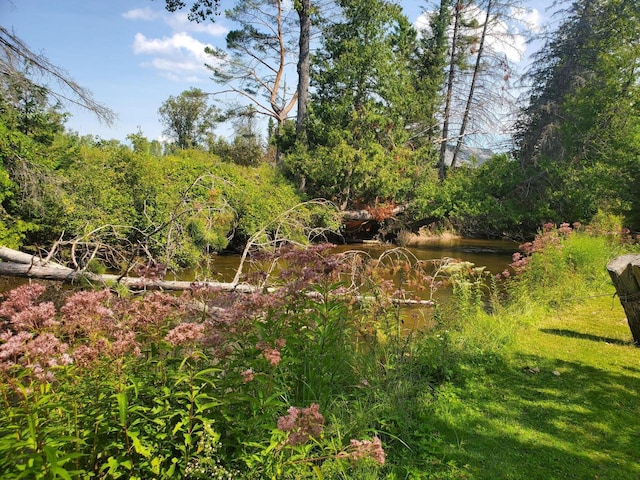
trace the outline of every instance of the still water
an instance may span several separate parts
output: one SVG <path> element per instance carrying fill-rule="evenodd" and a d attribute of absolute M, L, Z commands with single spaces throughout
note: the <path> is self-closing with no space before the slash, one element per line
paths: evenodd
<path fill-rule="evenodd" d="M 518 243 L 500 240 L 453 239 L 435 241 L 418 247 L 411 247 L 405 248 L 419 260 L 433 260 L 448 257 L 470 262 L 477 266 L 485 266 L 487 270 L 494 274 L 502 272 L 512 260 L 512 254 L 518 251 Z M 238 267 L 240 259 L 240 255 L 220 255 L 215 257 L 211 265 L 213 272 L 211 280 L 227 282 L 232 280 Z M 335 253 L 341 253 L 347 251 L 359 250 L 368 253 L 372 258 L 377 258 L 387 250 L 396 247 L 391 245 L 375 244 L 351 244 L 335 246 Z M 196 270 L 187 270 L 179 274 L 179 280 L 195 280 L 200 273 Z"/>
<path fill-rule="evenodd" d="M 483 266 L 494 275 L 503 271 L 512 260 L 512 254 L 518 251 L 518 244 L 513 242 L 497 240 L 459 239 L 448 239 L 436 241 L 417 247 L 409 247 L 405 249 L 418 260 L 435 260 L 447 257 L 470 262 L 477 266 Z M 206 279 L 214 281 L 229 282 L 233 279 L 240 262 L 240 255 L 218 255 L 212 258 L 207 275 L 200 269 L 185 270 L 174 276 L 168 276 L 168 280 L 176 279 L 189 281 Z M 431 307 L 405 307 L 403 315 L 404 327 L 408 329 L 418 328 L 429 323 Z M 372 244 L 352 244 L 335 246 L 336 253 L 357 250 L 364 252 L 373 258 L 377 258 L 386 251 L 395 247 L 390 245 Z M 29 280 L 10 277 L 0 277 L 0 292 L 4 292 L 28 282 Z M 444 289 L 436 293 L 435 300 L 441 303 L 445 302 L 450 293 Z"/>
<path fill-rule="evenodd" d="M 512 261 L 512 254 L 518 251 L 518 243 L 500 240 L 458 239 L 448 239 L 435 241 L 419 246 L 406 248 L 410 256 L 415 256 L 415 260 L 436 260 L 447 257 L 470 262 L 478 267 L 483 266 L 494 275 L 502 272 Z M 214 281 L 229 282 L 234 278 L 240 259 L 240 255 L 219 255 L 213 258 L 207 278 Z M 401 308 L 402 327 L 406 330 L 411 330 L 429 325 L 432 321 L 433 307 L 412 306 Z M 384 252 L 396 247 L 392 245 L 374 244 L 360 244 L 340 245 L 336 246 L 334 251 L 339 254 L 348 251 L 361 251 L 373 258 L 379 258 Z M 451 291 L 445 287 L 434 293 L 432 298 L 428 289 L 416 295 L 425 300 L 433 299 L 440 304 L 445 304 L 450 297 Z M 175 279 L 191 281 L 204 278 L 201 270 L 187 270 L 180 273 Z"/>

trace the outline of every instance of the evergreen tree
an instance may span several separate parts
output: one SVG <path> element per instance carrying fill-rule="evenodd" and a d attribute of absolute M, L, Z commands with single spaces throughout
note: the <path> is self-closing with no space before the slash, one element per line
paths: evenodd
<path fill-rule="evenodd" d="M 405 152 L 398 154 L 398 149 L 406 144 L 409 134 L 405 127 L 416 116 L 412 105 L 414 86 L 411 60 L 415 46 L 416 34 L 398 4 L 382 0 L 340 0 L 335 3 L 340 9 L 340 15 L 324 27 L 322 44 L 312 62 L 312 86 L 310 123 L 308 127 L 310 151 L 303 161 L 300 155 L 289 157 L 289 168 L 308 189 L 311 194 L 333 199 L 343 208 L 376 200 L 392 199 L 411 177 L 405 170 L 405 178 L 399 178 L 406 156 Z"/>
<path fill-rule="evenodd" d="M 582 0 L 574 3 L 564 14 L 565 19 L 538 54 L 531 76 L 533 82 L 530 105 L 524 110 L 516 137 L 520 162 L 524 168 L 531 164 L 540 171 L 527 190 L 547 190 L 546 200 L 565 219 L 588 221 L 598 208 L 607 208 L 626 215 L 637 225 L 640 220 L 633 207 L 640 199 L 638 187 L 640 175 L 637 159 L 640 152 L 640 91 L 637 74 L 640 63 L 640 6 L 635 2 L 620 0 Z"/>

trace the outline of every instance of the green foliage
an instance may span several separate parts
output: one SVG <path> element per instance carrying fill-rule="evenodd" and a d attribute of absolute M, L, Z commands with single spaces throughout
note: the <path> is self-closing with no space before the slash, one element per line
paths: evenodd
<path fill-rule="evenodd" d="M 635 76 L 639 55 L 634 43 L 638 35 L 638 20 L 640 13 L 635 2 L 600 2 L 581 1 L 573 3 L 564 13 L 564 19 L 537 57 L 532 74 L 533 85 L 529 105 L 521 119 L 516 138 L 519 146 L 518 157 L 523 166 L 534 165 L 538 180 L 530 184 L 533 193 L 549 204 L 556 215 L 548 218 L 557 222 L 563 219 L 586 222 L 601 208 L 626 216 L 628 222 L 638 223 L 635 206 L 637 202 L 638 108 L 638 87 Z"/>
<path fill-rule="evenodd" d="M 414 174 L 417 169 L 412 165 L 414 154 L 410 150 L 400 149 L 388 151 L 375 141 L 371 142 L 357 149 L 342 137 L 328 146 L 322 146 L 309 150 L 300 148 L 286 156 L 284 163 L 287 170 L 299 178 L 304 178 L 307 194 L 313 197 L 326 198 L 343 207 L 361 205 L 372 205 L 378 202 L 387 202 L 401 201 L 409 195 L 414 179 Z"/>
<path fill-rule="evenodd" d="M 64 230 L 66 238 L 78 237 L 88 242 L 100 242 L 108 247 L 132 249 L 131 244 L 143 244 L 148 252 L 174 265 L 195 265 L 205 253 L 227 248 L 230 238 L 237 245 L 282 213 L 300 202 L 300 198 L 291 186 L 269 166 L 245 167 L 219 161 L 216 156 L 195 150 L 180 151 L 173 155 L 161 156 L 139 136 L 135 138 L 134 150 L 114 141 L 109 142 L 72 138 L 54 144 L 55 151 L 62 154 L 46 165 L 22 162 L 23 156 L 15 153 L 31 148 L 32 140 L 18 133 L 5 131 L 5 136 L 0 138 L 0 147 L 12 151 L 18 166 L 4 175 L 2 204 L 7 212 L 3 218 L 6 243 L 17 247 L 29 232 L 41 231 L 40 242 L 47 243 L 59 238 Z M 307 217 L 310 226 L 319 217 L 309 210 Z M 28 177 L 17 173 L 29 171 Z M 31 233 L 26 241 L 35 239 Z"/>
<path fill-rule="evenodd" d="M 549 204 L 549 199 L 532 187 L 531 183 L 536 181 L 538 174 L 532 169 L 523 170 L 519 164 L 507 155 L 496 155 L 481 165 L 469 167 L 459 167 L 450 172 L 446 180 L 439 184 L 432 182 L 425 182 L 417 189 L 416 198 L 412 205 L 413 215 L 419 218 L 428 217 L 447 221 L 461 234 L 470 236 L 481 235 L 499 237 L 507 235 L 521 238 L 537 228 L 543 222 L 561 215 L 561 209 L 554 210 L 554 204 Z"/>
<path fill-rule="evenodd" d="M 215 107 L 208 105 L 208 94 L 197 88 L 192 88 L 183 92 L 177 97 L 170 96 L 161 106 L 158 111 L 161 123 L 165 126 L 165 134 L 175 142 L 175 148 L 180 149 L 197 148 L 205 145 L 212 136 L 213 129 L 220 118 L 219 110 Z"/>
<path fill-rule="evenodd" d="M 285 168 L 288 174 L 303 186 L 310 196 L 327 198 L 333 201 L 341 208 L 359 208 L 363 205 L 400 202 L 411 196 L 412 188 L 422 173 L 423 165 L 418 160 L 418 154 L 409 147 L 408 124 L 425 112 L 416 113 L 414 90 L 415 85 L 411 63 L 416 34 L 398 6 L 382 1 L 373 2 L 351 1 L 338 2 L 343 15 L 338 22 L 327 22 L 324 28 L 323 43 L 313 63 L 312 84 L 316 87 L 311 99 L 310 116 L 307 128 L 308 149 L 300 145 L 293 149 L 282 148 L 290 153 L 285 160 Z M 287 135 L 281 141 L 285 143 L 293 135 Z"/>

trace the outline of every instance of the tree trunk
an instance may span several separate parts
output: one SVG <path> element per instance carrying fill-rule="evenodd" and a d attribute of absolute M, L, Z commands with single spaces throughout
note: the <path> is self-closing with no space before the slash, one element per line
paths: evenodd
<path fill-rule="evenodd" d="M 132 277 L 109 274 L 98 274 L 76 270 L 57 264 L 41 262 L 39 257 L 31 255 L 4 247 L 0 247 L 0 272 L 0 276 L 8 276 L 57 281 L 68 283 L 84 282 L 107 286 L 118 284 L 123 285 L 133 290 L 150 290 L 181 291 L 186 290 L 195 285 L 243 293 L 252 293 L 265 290 L 261 287 L 244 283 L 230 282 L 232 283 L 204 281 L 193 282 L 187 281 L 171 281 L 151 279 L 139 277 Z M 434 306 L 434 302 L 430 300 L 420 300 L 393 298 L 390 302 L 397 305 L 415 305 Z M 360 295 L 353 295 L 353 299 L 357 302 L 370 301 L 373 297 Z M 320 296 L 319 292 L 311 291 L 306 293 L 311 299 Z M 269 287 L 266 291 L 270 293 L 274 292 L 278 288 Z"/>
<path fill-rule="evenodd" d="M 178 291 L 186 290 L 195 284 L 219 289 L 249 293 L 256 291 L 258 287 L 246 284 L 215 282 L 200 282 L 153 280 L 148 278 L 123 276 L 111 274 L 98 274 L 74 270 L 70 268 L 57 266 L 42 266 L 2 261 L 0 265 L 0 275 L 46 280 L 61 281 L 67 283 L 73 283 L 86 282 L 98 285 L 113 285 L 118 284 L 123 285 L 133 290 L 155 290 Z"/>
<path fill-rule="evenodd" d="M 463 5 L 461 1 L 457 1 L 455 9 L 454 22 L 449 64 L 449 70 L 447 84 L 447 90 L 445 98 L 445 105 L 443 117 L 442 139 L 441 140 L 439 160 L 439 178 L 442 182 L 446 177 L 446 165 L 445 161 L 447 145 L 447 140 L 449 132 L 449 126 L 451 111 L 451 104 L 453 100 L 453 86 L 455 78 L 457 56 L 458 54 L 457 48 Z"/>
<path fill-rule="evenodd" d="M 311 0 L 301 0 L 297 8 L 300 25 L 299 48 L 299 55 L 297 67 L 298 77 L 298 84 L 297 89 L 298 99 L 296 125 L 296 132 L 298 139 L 302 138 L 305 131 L 308 108 L 309 89 L 310 79 L 310 41 L 311 21 L 310 17 L 311 11 Z"/>
<path fill-rule="evenodd" d="M 617 294 L 624 309 L 633 338 L 636 345 L 640 345 L 640 254 L 627 254 L 618 257 L 610 261 L 606 266 L 615 287 Z"/>
<path fill-rule="evenodd" d="M 484 47 L 491 15 L 492 13 L 493 0 L 489 0 L 487 6 L 485 19 L 480 40 L 474 69 L 462 121 L 455 149 L 453 153 L 452 159 L 450 167 L 453 169 L 456 165 L 466 131 L 466 128 L 471 109 L 474 96 L 477 79 L 482 65 Z"/>

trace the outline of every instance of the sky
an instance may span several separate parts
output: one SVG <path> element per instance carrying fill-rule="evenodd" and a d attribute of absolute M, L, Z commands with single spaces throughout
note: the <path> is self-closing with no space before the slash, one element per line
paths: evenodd
<path fill-rule="evenodd" d="M 113 139 L 124 141 L 129 134 L 140 132 L 149 139 L 163 139 L 162 128 L 157 110 L 167 99 L 193 87 L 209 92 L 220 90 L 204 65 L 208 60 L 204 52 L 205 46 L 224 47 L 226 34 L 234 26 L 220 14 L 215 21 L 199 24 L 187 21 L 186 13 L 169 13 L 164 8 L 165 0 L 0 0 L 0 24 L 19 38 L 35 52 L 45 55 L 51 62 L 65 70 L 78 84 L 92 92 L 94 99 L 113 110 L 118 117 L 112 127 L 99 122 L 92 114 L 71 106 L 65 108 L 71 115 L 66 125 L 68 129 L 83 135 L 94 135 L 106 140 Z M 523 1 L 525 9 L 521 16 L 535 29 L 549 21 L 551 13 L 546 10 L 553 0 Z M 523 37 L 516 36 L 501 44 L 507 56 L 523 64 L 535 46 L 526 46 Z M 419 24 L 426 2 L 422 0 L 400 0 L 400 4 L 411 22 Z M 231 136 L 230 129 L 222 129 L 217 133 L 222 136 Z M 222 0 L 221 5 L 228 8 L 232 7 L 232 0 Z M 506 45 L 515 45 L 524 51 L 520 54 Z"/>

